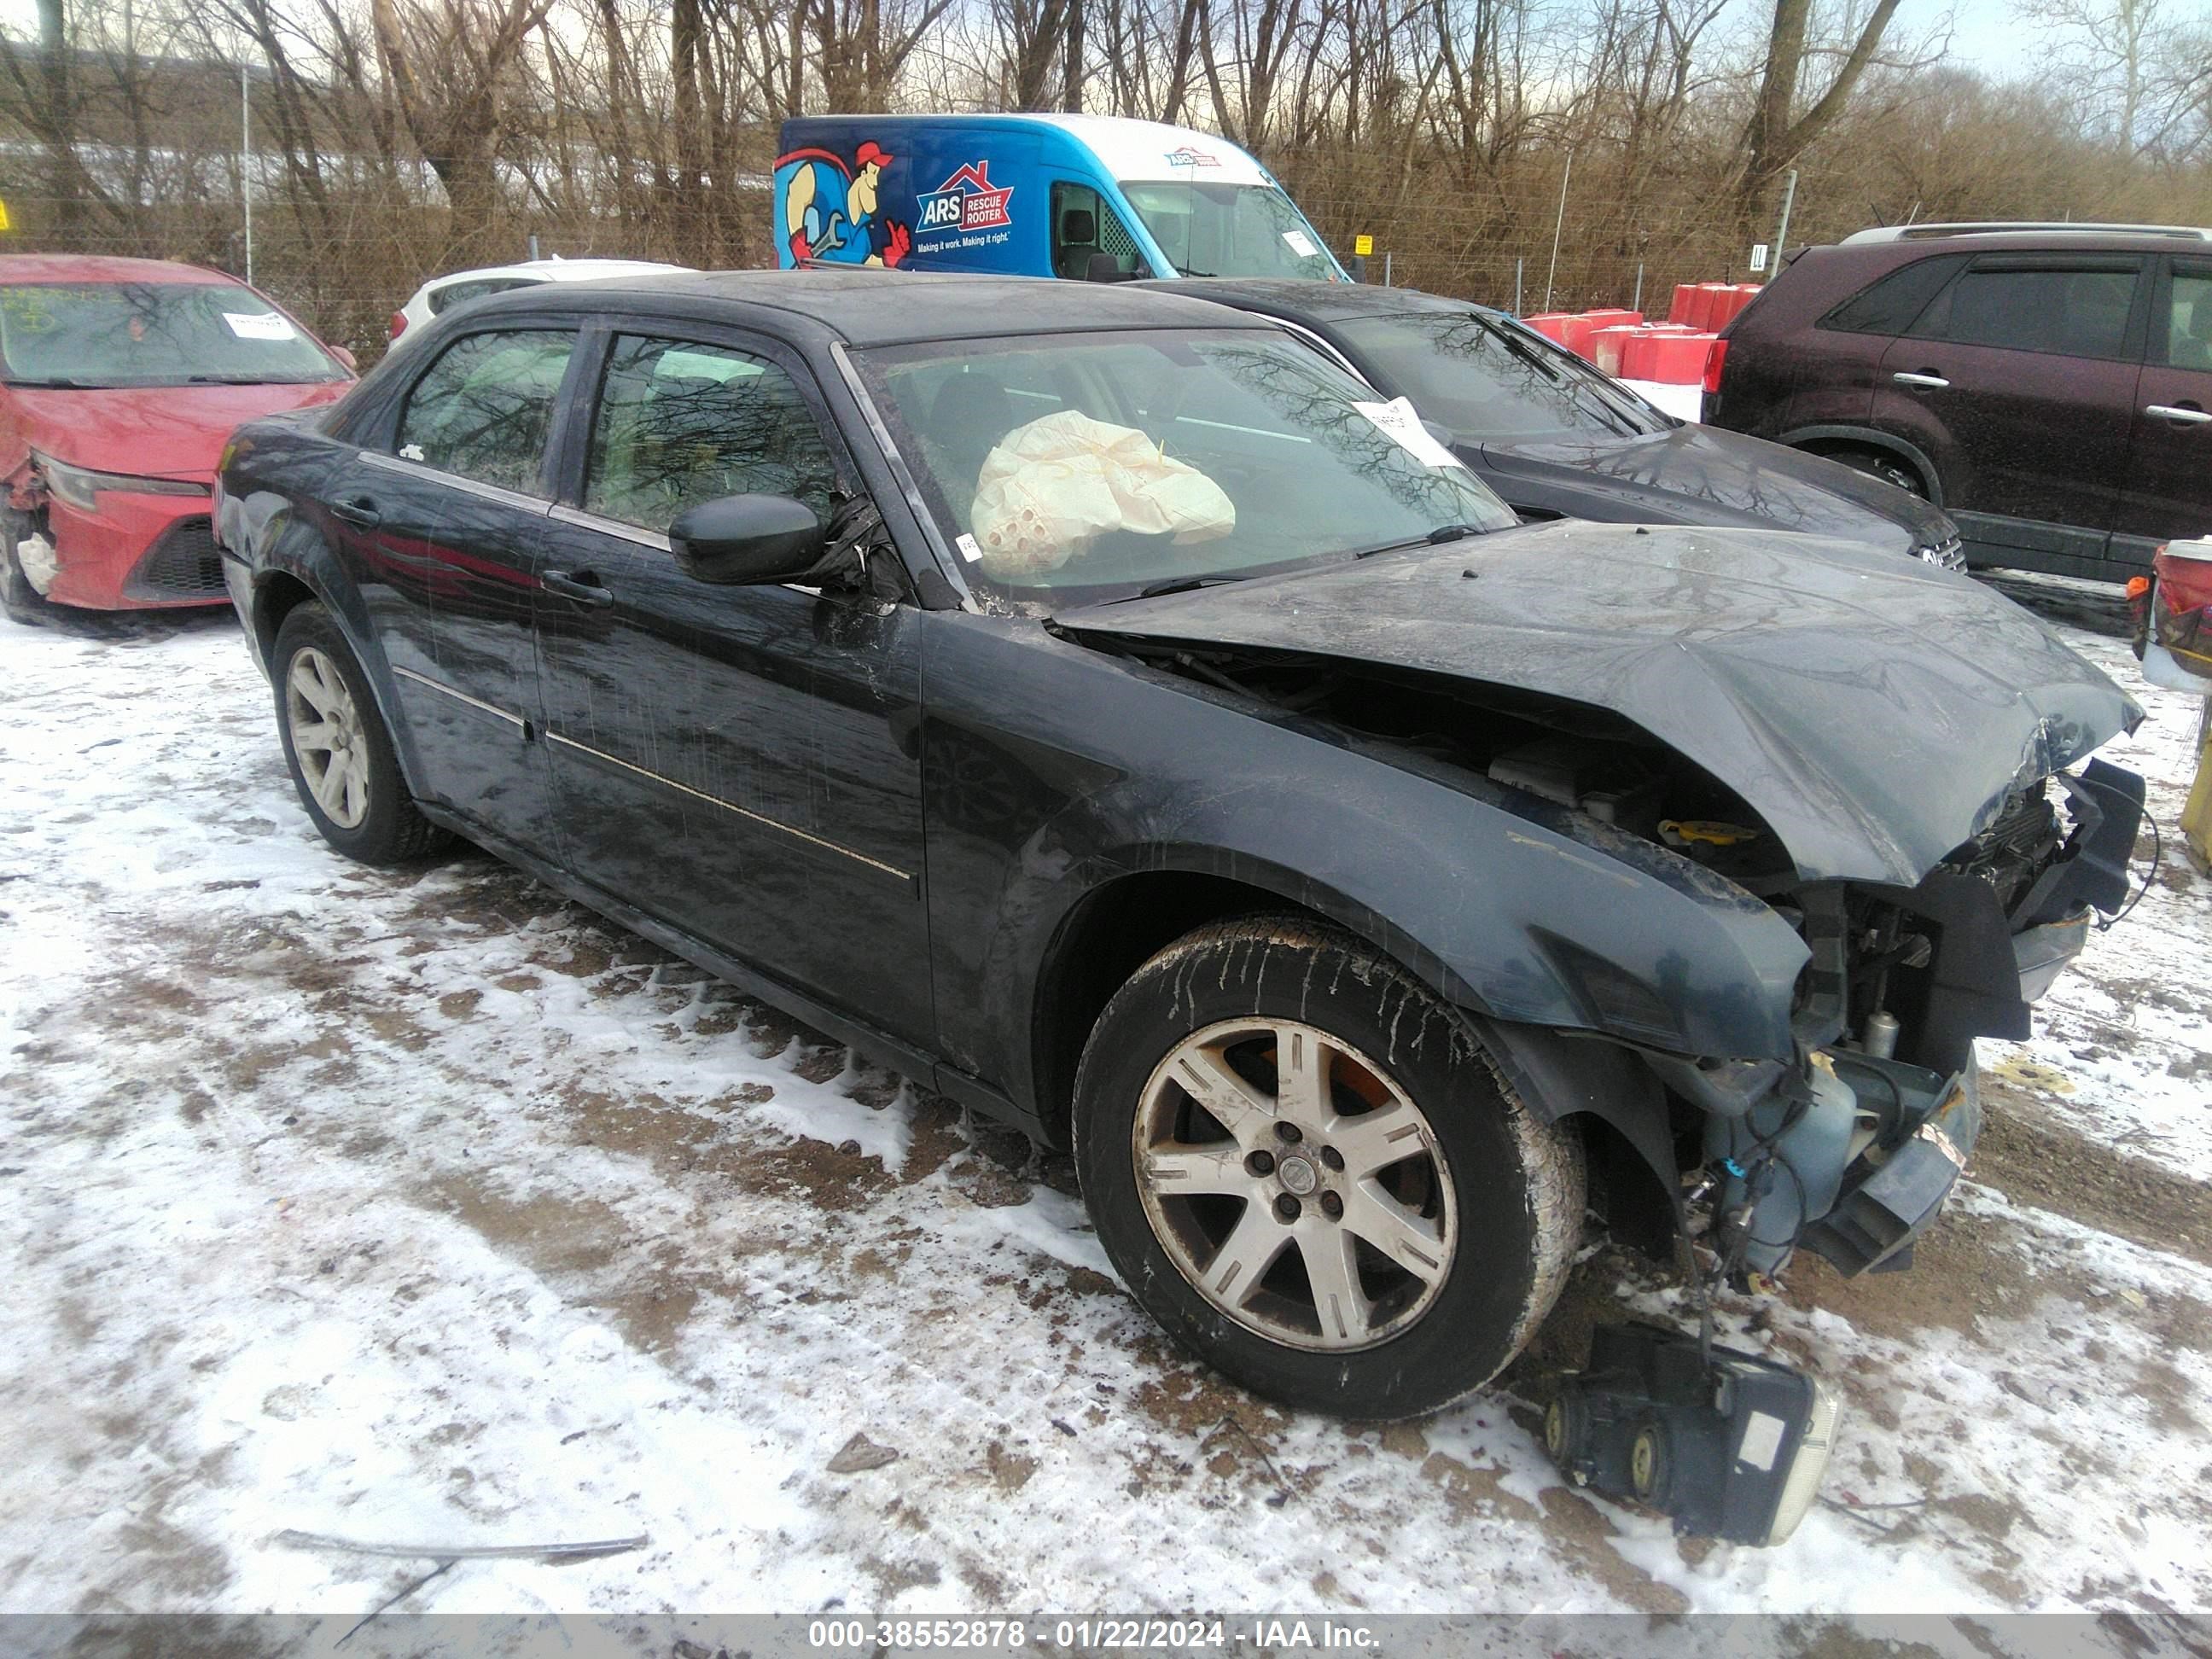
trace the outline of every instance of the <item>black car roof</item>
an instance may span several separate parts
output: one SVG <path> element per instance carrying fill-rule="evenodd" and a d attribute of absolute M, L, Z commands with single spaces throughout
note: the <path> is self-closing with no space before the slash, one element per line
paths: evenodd
<path fill-rule="evenodd" d="M 779 313 L 781 333 L 819 341 L 842 340 L 859 346 L 1073 331 L 1187 326 L 1261 326 L 1251 316 L 1141 286 L 862 268 L 848 270 L 740 270 L 538 284 L 476 301 L 468 313 L 480 319 L 494 310 L 605 312 L 613 300 L 638 314 L 764 323 L 758 312 Z"/>
<path fill-rule="evenodd" d="M 1194 277 L 1150 281 L 1133 285 L 1164 294 L 1206 300 L 1297 320 L 1319 324 L 1351 319 L 1401 314 L 1410 312 L 1467 312 L 1471 302 L 1411 289 L 1289 278 Z"/>

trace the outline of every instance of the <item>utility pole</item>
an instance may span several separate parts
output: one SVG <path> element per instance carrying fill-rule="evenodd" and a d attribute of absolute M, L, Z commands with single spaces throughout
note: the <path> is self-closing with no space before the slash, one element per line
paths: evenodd
<path fill-rule="evenodd" d="M 1548 313 L 1552 308 L 1554 284 L 1570 179 L 1571 175 L 1572 152 L 1571 149 L 1567 153 L 1562 179 L 1550 269 L 1547 274 L 1547 292 L 1544 310 Z"/>
<path fill-rule="evenodd" d="M 1779 274 L 1787 244 L 1786 239 L 1793 207 L 1798 177 L 1797 169 L 1792 168 L 1787 173 L 1784 196 L 1771 264 L 1773 273 Z"/>
<path fill-rule="evenodd" d="M 252 195 L 248 169 L 252 156 L 250 102 L 250 67 L 242 61 L 240 66 L 241 104 L 241 146 L 240 155 L 240 174 L 244 216 L 245 278 L 249 287 L 252 282 L 253 258 Z"/>

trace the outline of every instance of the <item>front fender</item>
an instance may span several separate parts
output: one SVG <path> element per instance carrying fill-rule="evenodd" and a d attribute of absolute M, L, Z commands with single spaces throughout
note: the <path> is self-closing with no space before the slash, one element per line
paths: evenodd
<path fill-rule="evenodd" d="M 1049 635 L 1033 624 L 947 612 L 929 639 L 926 772 L 931 791 L 930 874 L 940 1024 L 950 1055 L 1027 1097 L 1024 1053 L 1034 1009 L 1019 990 L 1037 984 L 1075 908 L 1151 872 L 1174 872 L 1231 880 L 1329 918 L 1389 952 L 1450 1001 L 1504 1022 L 1592 1030 L 1687 1055 L 1788 1059 L 1791 993 L 1808 952 L 1796 933 L 1763 902 L 1662 849 L 1472 776 L 1348 744 L 1339 732 Z"/>

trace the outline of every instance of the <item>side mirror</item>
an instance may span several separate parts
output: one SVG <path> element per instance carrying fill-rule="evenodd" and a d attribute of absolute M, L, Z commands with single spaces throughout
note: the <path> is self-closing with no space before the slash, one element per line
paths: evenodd
<path fill-rule="evenodd" d="M 770 585 L 808 579 L 823 556 L 828 535 L 811 508 L 790 496 L 745 494 L 709 501 L 688 508 L 675 520 L 668 532 L 674 557 L 681 568 L 696 580 L 718 585 Z"/>
<path fill-rule="evenodd" d="M 356 355 L 348 347 L 342 345 L 332 345 L 328 348 L 331 355 L 349 372 L 358 373 L 358 360 Z"/>

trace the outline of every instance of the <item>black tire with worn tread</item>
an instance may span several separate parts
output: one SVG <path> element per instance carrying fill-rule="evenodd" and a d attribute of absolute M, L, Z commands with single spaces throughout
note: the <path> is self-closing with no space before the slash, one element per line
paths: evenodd
<path fill-rule="evenodd" d="M 1257 1394 L 1292 1407 L 1378 1422 L 1431 1413 L 1486 1383 L 1525 1345 L 1556 1300 L 1580 1236 L 1585 1181 L 1579 1135 L 1569 1126 L 1540 1124 L 1500 1076 L 1466 1021 L 1401 967 L 1352 935 L 1304 917 L 1254 917 L 1204 927 L 1167 947 L 1142 966 L 1106 1006 L 1084 1051 L 1075 1088 L 1075 1152 L 1085 1198 L 1103 1245 L 1133 1295 L 1172 1337 L 1207 1364 Z M 1429 1121 L 1458 1202 L 1456 1247 L 1436 1300 L 1413 1322 L 1375 1346 L 1350 1351 L 1294 1347 L 1253 1331 L 1207 1301 L 1159 1243 L 1139 1190 L 1133 1135 L 1141 1096 L 1156 1067 L 1188 1036 L 1217 1022 L 1257 1015 L 1304 1022 L 1374 1058 Z"/>
<path fill-rule="evenodd" d="M 299 798 L 320 835 L 336 850 L 358 861 L 377 866 L 415 861 L 444 848 L 452 839 L 450 833 L 425 818 L 416 805 L 399 767 L 394 746 L 365 677 L 347 641 L 322 605 L 305 601 L 286 614 L 279 628 L 271 653 L 271 679 L 280 742 Z M 362 823 L 349 830 L 331 819 L 314 798 L 295 751 L 286 704 L 286 683 L 296 654 L 310 647 L 320 652 L 336 667 L 351 696 L 369 752 L 368 804 Z"/>

